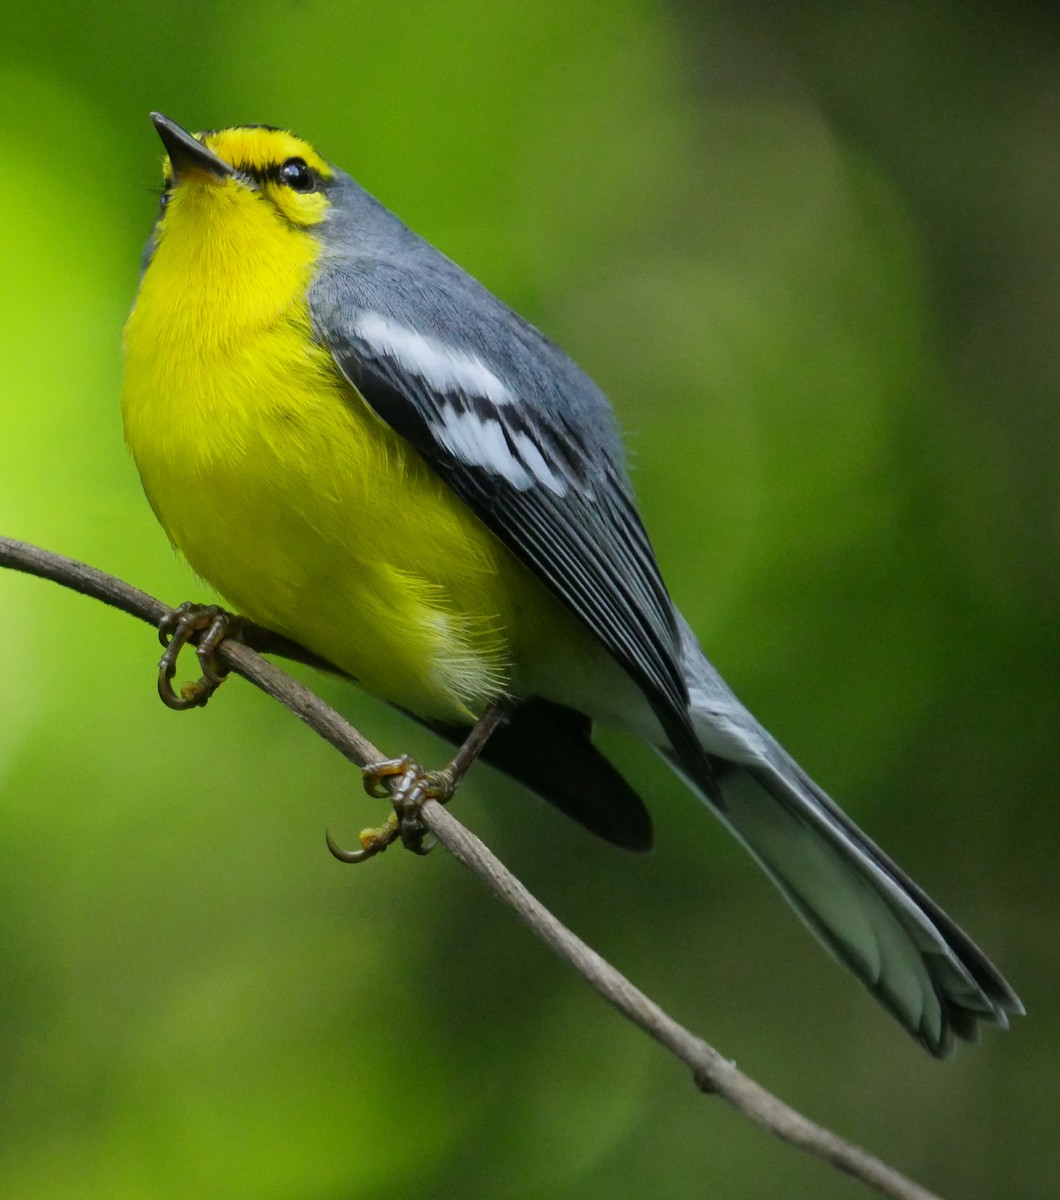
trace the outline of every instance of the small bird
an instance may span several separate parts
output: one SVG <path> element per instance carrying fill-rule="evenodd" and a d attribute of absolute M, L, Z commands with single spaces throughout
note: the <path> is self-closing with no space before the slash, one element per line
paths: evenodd
<path fill-rule="evenodd" d="M 241 615 L 309 649 L 377 695 L 457 742 L 498 707 L 508 718 L 486 741 L 481 755 L 599 835 L 631 850 L 651 847 L 651 822 L 642 801 L 591 741 L 594 723 L 615 727 L 648 741 L 745 846 L 809 928 L 911 1034 L 936 1056 L 1023 1011 L 1015 992 L 968 936 L 848 818 L 734 696 L 671 601 L 634 501 L 613 413 L 603 393 L 566 354 L 295 135 L 270 126 L 242 126 L 192 135 L 159 113 L 152 117 L 166 152 L 161 209 L 145 252 L 137 297 L 124 329 L 124 431 L 153 511 L 178 551 Z"/>

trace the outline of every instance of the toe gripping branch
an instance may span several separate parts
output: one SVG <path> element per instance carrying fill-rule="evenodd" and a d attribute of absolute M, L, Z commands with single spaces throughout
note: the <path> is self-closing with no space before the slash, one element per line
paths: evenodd
<path fill-rule="evenodd" d="M 217 651 L 224 638 L 233 637 L 238 639 L 243 623 L 241 618 L 217 606 L 187 602 L 165 614 L 159 624 L 159 640 L 166 649 L 159 663 L 158 680 L 158 695 L 169 708 L 179 711 L 205 706 L 229 672 L 218 660 Z M 202 675 L 198 680 L 181 685 L 179 694 L 174 690 L 172 683 L 180 653 L 189 642 L 195 642 L 196 654 Z"/>
<path fill-rule="evenodd" d="M 494 731 L 507 720 L 508 705 L 501 700 L 491 705 L 475 725 L 447 767 L 437 771 L 427 770 L 408 756 L 379 762 L 364 768 L 364 787 L 370 796 L 390 799 L 394 810 L 381 826 L 363 830 L 359 836 L 360 849 L 350 850 L 341 847 L 328 829 L 326 839 L 330 852 L 343 863 L 360 863 L 374 857 L 399 838 L 405 848 L 421 855 L 429 852 L 435 844 L 421 816 L 422 805 L 430 799 L 444 805 L 451 800 L 466 773 Z"/>
<path fill-rule="evenodd" d="M 360 848 L 355 850 L 345 849 L 336 842 L 330 830 L 326 831 L 327 846 L 334 857 L 345 863 L 361 863 L 383 851 L 399 837 L 405 848 L 422 855 L 428 853 L 434 845 L 420 816 L 421 805 L 431 798 L 445 805 L 451 799 L 456 785 L 448 770 L 429 771 L 406 755 L 396 759 L 379 761 L 364 768 L 363 777 L 365 791 L 374 798 L 390 799 L 394 810 L 381 826 L 363 830 L 358 837 Z"/>

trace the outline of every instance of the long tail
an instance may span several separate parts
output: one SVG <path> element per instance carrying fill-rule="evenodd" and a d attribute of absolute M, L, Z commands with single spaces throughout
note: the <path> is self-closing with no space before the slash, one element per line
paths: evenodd
<path fill-rule="evenodd" d="M 952 1050 L 955 1038 L 976 1040 L 979 1021 L 1007 1027 L 1009 1015 L 1023 1014 L 1023 1005 L 1003 977 L 965 933 L 841 811 L 737 700 L 702 652 L 682 618 L 683 656 L 695 728 L 715 770 L 713 787 L 666 752 L 672 764 L 753 855 L 812 932 L 932 1054 L 942 1058 Z"/>

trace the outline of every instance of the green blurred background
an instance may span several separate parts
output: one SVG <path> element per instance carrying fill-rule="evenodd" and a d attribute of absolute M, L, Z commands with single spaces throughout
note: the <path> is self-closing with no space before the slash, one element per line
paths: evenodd
<path fill-rule="evenodd" d="M 160 150 L 146 113 L 156 107 L 192 129 L 258 121 L 292 126 L 573 353 L 612 396 L 629 439 L 638 492 L 672 591 L 731 683 L 808 768 L 981 942 L 1024 996 L 1030 1017 L 941 1066 L 925 1055 L 814 945 L 741 852 L 644 749 L 608 743 L 652 804 L 659 847 L 646 859 L 608 849 L 484 769 L 462 793 L 458 811 L 563 919 L 670 1010 L 786 1098 L 950 1197 L 1055 1196 L 1058 1166 L 1060 892 L 1057 869 L 1060 370 L 1060 21 L 1048 5 L 975 3 L 650 4 L 633 0 L 372 4 L 335 0 L 87 6 L 43 0 L 0 15 L 0 331 L 4 368 L 0 454 L 0 531 L 91 561 L 174 603 L 206 595 L 157 529 L 121 440 L 119 335 L 156 205 Z M 206 712 L 172 715 L 154 698 L 151 630 L 48 584 L 0 573 L 0 1196 L 22 1198 L 640 1197 L 856 1196 L 860 1188 L 760 1134 L 691 1087 L 685 1074 L 558 964 L 442 852 L 344 869 L 323 848 L 327 823 L 345 838 L 382 815 L 338 756 L 244 683 L 232 681 Z M 443 749 L 377 704 L 325 682 L 321 687 L 383 747 L 441 761 Z"/>

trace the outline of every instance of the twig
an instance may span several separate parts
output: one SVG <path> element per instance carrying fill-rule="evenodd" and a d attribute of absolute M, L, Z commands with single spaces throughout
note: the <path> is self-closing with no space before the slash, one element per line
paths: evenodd
<path fill-rule="evenodd" d="M 515 911 L 533 931 L 620 1012 L 688 1066 L 699 1089 L 718 1094 L 757 1125 L 786 1141 L 822 1158 L 886 1196 L 902 1200 L 939 1200 L 936 1196 L 865 1151 L 802 1115 L 735 1067 L 714 1048 L 679 1024 L 545 908 L 481 841 L 435 801 L 425 803 L 422 818 L 443 846 L 487 885 L 495 895 Z"/>
<path fill-rule="evenodd" d="M 485 845 L 438 803 L 429 800 L 423 807 L 422 818 L 441 844 L 505 902 L 534 932 L 616 1008 L 689 1068 L 697 1085 L 703 1092 L 716 1093 L 756 1124 L 777 1137 L 827 1161 L 892 1200 L 939 1200 L 935 1196 L 870 1154 L 803 1116 L 736 1068 L 715 1049 L 677 1023 L 628 980 L 562 924 L 513 876 Z M 369 741 L 317 696 L 244 643 L 223 642 L 218 653 L 228 667 L 280 702 L 349 760 L 362 767 L 384 757 Z M 112 576 L 74 560 L 13 539 L 0 537 L 0 565 L 50 580 L 108 604 L 155 626 L 168 610 L 160 601 Z M 253 645 L 298 661 L 330 666 L 303 648 L 257 627 L 250 627 Z"/>

